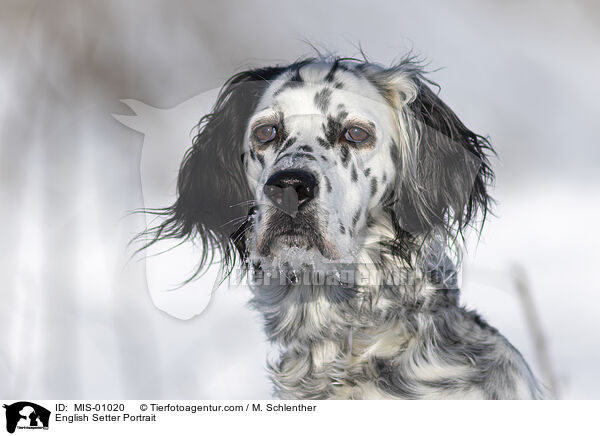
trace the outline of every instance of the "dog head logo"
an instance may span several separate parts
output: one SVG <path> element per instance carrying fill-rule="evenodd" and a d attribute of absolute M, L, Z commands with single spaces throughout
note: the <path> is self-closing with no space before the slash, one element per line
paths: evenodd
<path fill-rule="evenodd" d="M 50 416 L 51 412 L 45 408 L 34 403 L 22 401 L 7 405 L 2 405 L 6 410 L 6 428 L 9 433 L 13 433 L 17 428 L 22 429 L 48 429 Z"/>
<path fill-rule="evenodd" d="M 218 88 L 196 96 L 174 107 L 167 109 L 156 108 L 133 99 L 125 99 L 121 101 L 133 111 L 135 115 L 112 115 L 115 119 L 124 125 L 144 135 L 140 164 L 140 171 L 144 208 L 149 209 L 159 209 L 170 205 L 176 198 L 176 179 L 180 164 L 186 151 L 191 145 L 195 127 L 202 116 L 208 113 L 217 96 Z M 219 283 L 218 268 L 214 267 L 201 280 L 186 282 L 196 268 L 196 261 L 202 254 L 202 249 L 189 240 L 179 244 L 173 244 L 169 241 L 162 241 L 144 250 L 148 289 L 153 302 L 156 307 L 177 318 L 187 320 L 203 312 L 210 300 L 212 293 L 204 290 L 214 288 L 214 283 Z M 160 222 L 160 217 L 146 213 L 146 226 L 151 227 Z"/>

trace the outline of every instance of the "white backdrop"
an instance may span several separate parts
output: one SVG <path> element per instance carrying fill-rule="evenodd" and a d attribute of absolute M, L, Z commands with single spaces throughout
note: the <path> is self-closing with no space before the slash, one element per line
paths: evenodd
<path fill-rule="evenodd" d="M 142 258 L 132 258 L 127 243 L 145 223 L 143 216 L 127 213 L 152 201 L 147 195 L 174 181 L 177 173 L 165 171 L 186 145 L 165 143 L 157 158 L 144 156 L 148 138 L 116 121 L 111 114 L 134 114 L 121 100 L 132 99 L 172 114 L 187 100 L 217 88 L 232 74 L 245 67 L 292 61 L 313 51 L 305 41 L 344 56 L 357 55 L 359 43 L 371 59 L 386 65 L 412 49 L 428 61 L 430 77 L 442 84 L 441 96 L 474 131 L 489 135 L 497 151 L 496 217 L 490 217 L 479 244 L 473 240 L 465 261 L 463 303 L 477 309 L 518 347 L 537 371 L 538 365 L 510 269 L 516 264 L 525 271 L 548 343 L 562 398 L 600 398 L 600 330 L 597 318 L 600 287 L 596 278 L 599 261 L 600 150 L 596 124 L 600 117 L 600 57 L 600 7 L 589 1 L 561 2 L 430 2 L 345 1 L 284 3 L 273 1 L 224 2 L 144 1 L 36 2 L 4 0 L 0 18 L 0 302 L 0 398 L 122 398 L 267 398 L 270 390 L 263 366 L 268 349 L 256 314 L 243 307 L 249 293 L 244 288 L 219 288 L 204 313 L 194 317 L 212 289 L 211 276 L 197 282 L 192 293 L 159 294 Z"/>

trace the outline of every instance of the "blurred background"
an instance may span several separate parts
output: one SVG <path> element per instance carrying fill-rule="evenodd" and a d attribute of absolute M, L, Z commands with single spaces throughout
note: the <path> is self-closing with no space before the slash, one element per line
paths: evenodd
<path fill-rule="evenodd" d="M 0 0 L 0 397 L 17 399 L 268 398 L 271 390 L 265 374 L 265 355 L 269 352 L 257 315 L 244 307 L 249 292 L 242 287 L 216 289 L 206 309 L 181 315 L 161 307 L 151 295 L 144 259 L 132 258 L 128 242 L 145 224 L 144 217 L 128 213 L 145 205 L 142 176 L 152 180 L 152 172 L 140 174 L 145 136 L 115 120 L 111 114 L 134 115 L 121 99 L 133 99 L 154 108 L 175 108 L 189 99 L 219 87 L 229 76 L 247 67 L 289 62 L 314 51 L 308 43 L 343 56 L 359 55 L 359 43 L 371 60 L 387 65 L 411 50 L 427 61 L 430 77 L 442 85 L 441 96 L 471 129 L 490 137 L 499 156 L 492 162 L 497 175 L 495 216 L 489 218 L 480 240 L 471 237 L 463 271 L 463 303 L 477 310 L 521 351 L 540 377 L 564 399 L 600 399 L 600 359 L 599 284 L 600 142 L 597 135 L 600 118 L 600 5 L 592 0 L 555 2 L 535 1 L 307 1 L 290 3 L 274 1 L 47 1 Z M 214 277 L 207 276 L 194 288 L 203 309 L 208 301 Z M 176 159 L 188 143 L 163 143 L 161 152 Z"/>

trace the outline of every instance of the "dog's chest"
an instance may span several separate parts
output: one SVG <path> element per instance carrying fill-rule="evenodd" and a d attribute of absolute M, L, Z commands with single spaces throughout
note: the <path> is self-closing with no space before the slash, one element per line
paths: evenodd
<path fill-rule="evenodd" d="M 376 398 L 392 398 L 379 388 L 377 383 L 381 378 L 379 363 L 385 361 L 389 361 L 407 349 L 409 341 L 404 328 L 399 322 L 394 324 L 376 328 L 348 328 L 345 337 L 335 340 L 324 340 L 311 344 L 307 350 L 289 349 L 283 352 L 280 363 L 273 369 L 273 377 L 278 390 L 278 395 L 283 398 L 353 399 Z"/>

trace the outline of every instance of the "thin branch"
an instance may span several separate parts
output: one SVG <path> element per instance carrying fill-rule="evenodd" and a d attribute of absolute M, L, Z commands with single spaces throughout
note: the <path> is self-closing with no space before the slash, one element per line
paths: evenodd
<path fill-rule="evenodd" d="M 536 309 L 527 275 L 525 270 L 521 265 L 515 264 L 511 269 L 511 276 L 520 301 L 524 311 L 524 315 L 534 346 L 536 355 L 542 375 L 542 377 L 551 393 L 554 398 L 559 398 L 559 388 L 557 378 L 551 360 L 547 340 L 538 313 Z"/>

